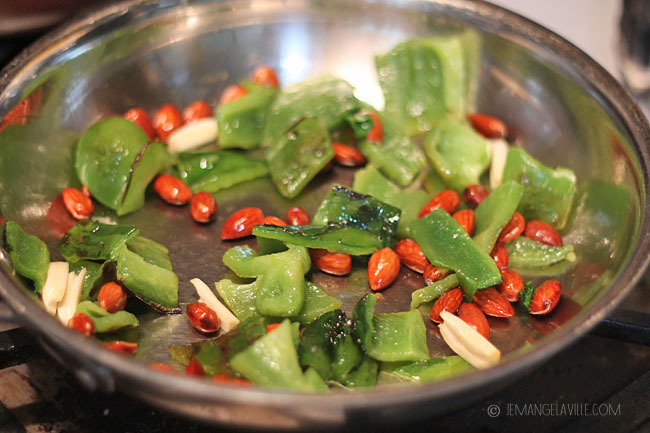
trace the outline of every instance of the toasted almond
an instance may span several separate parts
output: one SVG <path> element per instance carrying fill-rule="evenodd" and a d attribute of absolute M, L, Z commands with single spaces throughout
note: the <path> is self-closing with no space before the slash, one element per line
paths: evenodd
<path fill-rule="evenodd" d="M 338 164 L 349 167 L 357 167 L 361 166 L 365 164 L 366 160 L 359 150 L 354 147 L 341 143 L 337 142 L 333 142 L 332 146 L 334 150 L 334 159 Z"/>
<path fill-rule="evenodd" d="M 505 247 L 501 242 L 497 242 L 494 247 L 490 255 L 493 259 L 495 263 L 500 270 L 507 268 L 509 263 L 509 255 Z"/>
<path fill-rule="evenodd" d="M 341 276 L 349 274 L 351 270 L 351 257 L 349 254 L 341 253 L 335 253 L 322 249 L 311 249 L 309 250 L 313 265 L 322 271 L 334 275 Z"/>
<path fill-rule="evenodd" d="M 453 190 L 443 190 L 432 198 L 429 202 L 425 204 L 418 214 L 418 219 L 430 213 L 438 208 L 442 208 L 450 214 L 457 210 L 460 204 L 460 196 Z"/>
<path fill-rule="evenodd" d="M 489 340 L 490 334 L 490 328 L 486 317 L 477 305 L 473 303 L 462 303 L 458 310 L 458 316 L 485 338 Z"/>
<path fill-rule="evenodd" d="M 524 286 L 524 280 L 519 273 L 511 269 L 504 269 L 499 272 L 501 272 L 502 282 L 497 286 L 500 293 L 502 293 L 509 302 L 514 302 L 519 301 L 520 293 Z"/>
<path fill-rule="evenodd" d="M 466 116 L 474 128 L 474 129 L 485 137 L 494 139 L 499 138 L 505 138 L 508 134 L 508 130 L 504 122 L 497 118 L 492 116 L 480 113 L 476 113 Z"/>
<path fill-rule="evenodd" d="M 423 276 L 426 284 L 429 285 L 441 280 L 445 277 L 451 273 L 451 271 L 447 269 L 430 264 L 425 268 Z"/>
<path fill-rule="evenodd" d="M 452 217 L 460 224 L 470 237 L 474 235 L 475 225 L 475 215 L 473 210 L 469 209 L 462 209 L 464 210 L 459 210 L 453 213 Z"/>
<path fill-rule="evenodd" d="M 512 306 L 505 297 L 496 289 L 492 287 L 478 290 L 474 296 L 473 302 L 487 315 L 495 317 L 505 318 L 514 316 L 514 310 Z"/>
<path fill-rule="evenodd" d="M 436 323 L 441 323 L 442 321 L 440 314 L 443 311 L 448 311 L 452 313 L 456 312 L 463 301 L 463 293 L 460 288 L 456 288 L 442 294 L 434 303 L 430 312 L 429 316 L 432 321 Z"/>
<path fill-rule="evenodd" d="M 239 210 L 232 214 L 225 222 L 221 232 L 221 238 L 225 240 L 237 239 L 251 235 L 255 225 L 263 224 L 264 215 L 261 209 L 254 207 L 248 207 Z"/>
<path fill-rule="evenodd" d="M 547 280 L 540 285 L 536 290 L 531 300 L 529 308 L 530 314 L 537 315 L 542 315 L 547 314 L 555 308 L 561 297 L 561 283 L 557 280 Z"/>
<path fill-rule="evenodd" d="M 525 228 L 526 223 L 524 218 L 522 214 L 518 212 L 515 212 L 510 220 L 502 230 L 498 239 L 498 242 L 504 243 L 509 242 L 513 240 L 522 234 Z"/>
<path fill-rule="evenodd" d="M 220 327 L 225 334 L 239 325 L 240 321 L 227 307 L 223 305 L 209 287 L 199 278 L 190 279 L 190 282 L 194 287 L 199 297 L 199 301 L 205 303 L 210 308 L 215 311 L 220 319 Z"/>
<path fill-rule="evenodd" d="M 480 184 L 477 184 L 468 186 L 464 189 L 462 195 L 463 199 L 467 205 L 473 208 L 477 207 L 489 194 L 488 190 Z"/>
<path fill-rule="evenodd" d="M 397 254 L 390 248 L 386 247 L 373 253 L 368 263 L 368 278 L 370 287 L 373 291 L 377 291 L 387 287 L 393 282 L 399 273 L 400 265 L 400 260 Z"/>
<path fill-rule="evenodd" d="M 526 223 L 524 231 L 524 236 L 541 243 L 553 246 L 563 246 L 562 236 L 550 225 L 544 222 L 536 220 L 531 220 Z"/>
<path fill-rule="evenodd" d="M 423 273 L 429 264 L 429 262 L 417 242 L 411 239 L 403 239 L 396 244 L 394 250 L 399 257 L 402 264 L 414 271 L 419 273 Z"/>

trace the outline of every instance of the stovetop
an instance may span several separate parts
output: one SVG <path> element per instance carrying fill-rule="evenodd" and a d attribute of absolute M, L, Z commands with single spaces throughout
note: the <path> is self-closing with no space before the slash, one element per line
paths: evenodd
<path fill-rule="evenodd" d="M 391 431 L 420 433 L 441 431 L 454 432 L 632 432 L 650 431 L 650 275 L 646 275 L 626 300 L 610 317 L 610 321 L 601 325 L 597 329 L 512 384 L 505 384 L 489 398 L 452 413 L 414 424 L 386 428 Z M 200 424 L 160 411 L 123 394 L 107 395 L 88 392 L 66 371 L 41 349 L 34 337 L 21 328 L 0 324 L 0 432 L 51 432 L 55 433 L 98 432 L 138 432 L 149 433 L 227 431 Z M 4 64 L 35 38 L 31 35 L 0 40 L 0 65 Z M 636 328 L 621 324 L 629 320 L 636 322 Z M 507 4 L 510 0 L 497 0 L 501 4 Z M 0 315 L 5 307 L 0 302 Z"/>

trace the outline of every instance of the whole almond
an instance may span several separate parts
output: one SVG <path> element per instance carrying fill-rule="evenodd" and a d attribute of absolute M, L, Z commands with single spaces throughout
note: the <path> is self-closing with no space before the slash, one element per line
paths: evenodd
<path fill-rule="evenodd" d="M 445 277 L 451 273 L 451 271 L 447 269 L 443 268 L 430 264 L 428 264 L 423 274 L 424 279 L 426 284 L 429 285 L 441 280 Z"/>
<path fill-rule="evenodd" d="M 254 207 L 248 207 L 239 210 L 232 214 L 225 222 L 221 232 L 221 238 L 225 240 L 237 239 L 251 235 L 255 225 L 263 224 L 264 215 L 261 209 Z"/>
<path fill-rule="evenodd" d="M 102 285 L 98 293 L 97 298 L 100 307 L 110 313 L 114 313 L 123 310 L 126 305 L 127 300 L 127 296 L 122 286 L 114 282 L 109 282 L 103 285 Z"/>
<path fill-rule="evenodd" d="M 494 247 L 490 255 L 494 259 L 495 263 L 500 270 L 508 268 L 509 259 L 509 255 L 505 247 L 501 242 L 497 242 Z"/>
<path fill-rule="evenodd" d="M 287 224 L 286 222 L 277 217 L 273 216 L 267 216 L 263 219 L 262 224 L 266 225 L 281 226 L 286 226 Z"/>
<path fill-rule="evenodd" d="M 393 282 L 399 273 L 400 265 L 400 260 L 397 254 L 390 248 L 386 247 L 373 253 L 368 263 L 368 278 L 370 287 L 373 291 L 377 291 L 387 287 Z"/>
<path fill-rule="evenodd" d="M 463 291 L 459 288 L 455 288 L 442 294 L 434 303 L 430 312 L 429 316 L 432 321 L 436 323 L 443 323 L 440 314 L 443 311 L 447 311 L 453 314 L 456 312 L 463 301 Z"/>
<path fill-rule="evenodd" d="M 495 117 L 480 113 L 476 113 L 468 115 L 468 119 L 475 130 L 487 138 L 505 138 L 508 134 L 508 130 L 504 122 Z"/>
<path fill-rule="evenodd" d="M 102 343 L 102 346 L 112 351 L 129 355 L 133 353 L 138 347 L 138 343 L 118 340 L 116 341 L 111 341 Z"/>
<path fill-rule="evenodd" d="M 354 147 L 341 143 L 337 142 L 333 142 L 332 146 L 334 150 L 334 159 L 338 164 L 349 167 L 356 167 L 361 166 L 365 164 L 366 160 L 359 150 Z"/>
<path fill-rule="evenodd" d="M 515 302 L 519 300 L 519 295 L 524 286 L 524 280 L 519 273 L 511 269 L 504 269 L 499 272 L 501 272 L 502 282 L 497 286 L 500 293 L 504 295 L 509 302 Z"/>
<path fill-rule="evenodd" d="M 514 310 L 512 306 L 505 297 L 496 289 L 492 287 L 487 288 L 478 290 L 475 295 L 473 301 L 481 310 L 485 314 L 490 316 L 504 318 L 514 316 Z"/>
<path fill-rule="evenodd" d="M 197 357 L 191 357 L 187 366 L 185 370 L 185 374 L 191 376 L 196 376 L 203 377 L 205 376 L 205 372 L 202 365 L 201 364 L 196 358 Z"/>
<path fill-rule="evenodd" d="M 475 184 L 467 187 L 463 190 L 462 197 L 465 202 L 469 207 L 476 208 L 489 194 L 488 190 L 480 184 Z"/>
<path fill-rule="evenodd" d="M 430 213 L 436 209 L 441 208 L 451 214 L 452 213 L 457 210 L 460 204 L 460 196 L 453 190 L 443 190 L 432 198 L 430 201 L 425 204 L 418 214 L 418 219 Z"/>
<path fill-rule="evenodd" d="M 488 340 L 490 336 L 490 329 L 489 324 L 485 315 L 475 303 L 462 303 L 458 310 L 458 316 Z"/>
<path fill-rule="evenodd" d="M 201 223 L 208 223 L 217 209 L 217 204 L 213 194 L 201 190 L 192 196 L 190 204 L 190 212 L 194 220 Z"/>
<path fill-rule="evenodd" d="M 452 217 L 460 224 L 470 237 L 474 235 L 475 225 L 475 215 L 473 210 L 469 209 L 463 209 L 465 210 L 460 210 L 453 213 Z"/>
<path fill-rule="evenodd" d="M 77 220 L 88 218 L 94 213 L 94 205 L 91 199 L 81 191 L 74 188 L 65 188 L 62 193 L 62 197 L 65 207 L 73 218 Z"/>
<path fill-rule="evenodd" d="M 285 217 L 285 222 L 290 225 L 306 225 L 310 224 L 310 218 L 308 213 L 303 209 L 299 207 L 293 207 L 287 210 Z"/>
<path fill-rule="evenodd" d="M 524 231 L 524 235 L 529 238 L 536 241 L 553 246 L 563 246 L 562 236 L 550 225 L 544 222 L 536 220 L 531 220 L 526 223 Z"/>
<path fill-rule="evenodd" d="M 518 212 L 515 212 L 510 220 L 502 230 L 498 239 L 498 242 L 504 243 L 509 242 L 513 240 L 522 234 L 525 228 L 526 223 L 524 218 L 522 214 Z"/>
<path fill-rule="evenodd" d="M 423 273 L 429 263 L 418 243 L 411 239 L 403 239 L 396 244 L 394 250 L 403 265 L 414 271 L 419 273 Z"/>
<path fill-rule="evenodd" d="M 336 253 L 330 252 L 324 249 L 310 249 L 310 254 L 313 264 L 320 270 L 326 273 L 334 275 L 341 276 L 349 274 L 351 270 L 351 257 L 349 254 L 341 253 Z"/>
<path fill-rule="evenodd" d="M 561 297 L 561 283 L 557 280 L 547 280 L 540 285 L 535 291 L 531 300 L 529 308 L 530 314 L 537 315 L 542 315 L 547 314 L 555 308 Z"/>
<path fill-rule="evenodd" d="M 190 201 L 192 194 L 191 189 L 181 180 L 173 176 L 166 174 L 160 174 L 155 180 L 153 184 L 154 189 L 160 197 L 169 204 L 178 205 L 183 205 Z"/>

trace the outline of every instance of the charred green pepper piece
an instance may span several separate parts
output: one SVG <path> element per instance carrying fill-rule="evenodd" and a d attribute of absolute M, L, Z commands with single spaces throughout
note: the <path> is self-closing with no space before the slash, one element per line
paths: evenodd
<path fill-rule="evenodd" d="M 356 192 L 342 186 L 333 186 L 324 199 L 313 218 L 312 225 L 325 225 L 333 223 L 354 227 L 376 235 L 382 240 L 383 246 L 390 246 L 399 222 L 401 213 L 400 209 L 381 201 L 374 197 Z"/>
<path fill-rule="evenodd" d="M 121 225 L 105 224 L 95 221 L 83 221 L 78 223 L 69 230 L 59 242 L 60 249 L 63 256 L 68 262 L 73 263 L 83 260 L 99 260 L 104 261 L 112 259 L 120 248 L 132 238 L 137 235 L 139 231 L 136 227 L 128 225 Z"/>
<path fill-rule="evenodd" d="M 411 382 L 420 384 L 442 380 L 454 376 L 463 372 L 473 370 L 473 367 L 466 361 L 459 356 L 445 356 L 407 364 L 382 364 L 381 368 L 380 377 L 381 382 Z"/>
<path fill-rule="evenodd" d="M 343 80 L 330 76 L 322 76 L 295 84 L 284 89 L 279 94 L 273 103 L 267 119 L 263 143 L 265 147 L 273 146 L 282 140 L 288 130 L 305 117 L 317 117 L 323 122 L 326 131 L 330 131 L 343 123 L 348 115 L 357 112 L 361 107 L 361 103 L 354 97 L 352 85 Z"/>
<path fill-rule="evenodd" d="M 514 181 L 509 181 L 502 184 L 489 194 L 475 209 L 475 217 L 476 223 L 474 241 L 485 251 L 489 253 L 491 252 L 501 232 L 511 219 L 518 206 L 524 191 L 524 187 L 520 184 Z"/>
<path fill-rule="evenodd" d="M 376 294 L 367 294 L 354 308 L 353 317 L 356 324 L 356 333 L 366 353 L 376 360 L 383 361 L 419 361 L 429 358 L 429 353 L 427 345 L 426 330 L 421 314 L 417 309 L 406 312 L 375 314 Z"/>
<path fill-rule="evenodd" d="M 281 226 L 259 225 L 254 227 L 253 235 L 262 238 L 275 239 L 290 244 L 298 245 L 310 248 L 325 249 L 331 252 L 339 252 L 354 255 L 365 255 L 370 254 L 383 247 L 383 242 L 375 234 L 350 226 L 335 224 L 330 224 L 326 226 L 315 226 L 311 225 L 299 226 Z"/>
<path fill-rule="evenodd" d="M 401 210 L 401 213 L 398 226 L 395 234 L 399 237 L 408 237 L 409 233 L 409 225 L 416 217 L 421 208 L 430 200 L 430 196 L 423 190 L 405 191 L 387 179 L 372 165 L 367 165 L 366 167 L 356 172 L 353 186 L 353 190 L 372 196 L 393 206 Z"/>
<path fill-rule="evenodd" d="M 441 280 L 434 282 L 434 283 L 412 292 L 411 297 L 412 298 L 410 308 L 414 309 L 425 303 L 430 302 L 436 299 L 444 293 L 456 287 L 459 285 L 458 276 L 455 274 L 451 274 Z"/>
<path fill-rule="evenodd" d="M 521 148 L 509 148 L 503 174 L 503 182 L 514 180 L 520 182 L 525 188 L 523 196 L 518 209 L 527 220 L 540 220 L 552 225 L 560 231 L 566 225 L 576 190 L 576 176 L 570 169 L 559 167 L 554 170 L 538 161 Z"/>
<path fill-rule="evenodd" d="M 333 157 L 334 152 L 326 125 L 321 119 L 313 117 L 305 117 L 293 124 L 274 141 L 270 145 L 266 151 L 265 157 L 268 164 L 272 179 L 278 191 L 284 196 L 290 198 L 296 197 Z"/>
<path fill-rule="evenodd" d="M 459 282 L 464 291 L 466 300 L 471 301 L 476 290 L 498 284 L 501 280 L 500 272 L 492 258 L 478 244 L 474 242 L 456 220 L 445 211 L 439 208 L 427 215 L 414 221 L 411 225 L 411 231 L 414 239 L 420 246 L 422 250 L 432 264 L 455 271 Z"/>
<path fill-rule="evenodd" d="M 50 261 L 50 256 L 49 251 L 45 243 L 35 236 L 27 233 L 21 228 L 19 224 L 13 221 L 8 221 L 0 226 L 0 232 L 4 232 L 4 247 L 12 260 L 14 272 L 34 282 L 35 293 L 40 293 L 46 280 Z"/>
<path fill-rule="evenodd" d="M 236 148 L 249 149 L 259 147 L 262 141 L 266 120 L 272 104 L 279 91 L 275 88 L 249 83 L 245 83 L 248 93 L 240 98 L 220 106 L 217 110 L 217 116 L 219 135 L 219 147 L 224 148 Z"/>
<path fill-rule="evenodd" d="M 509 266 L 515 268 L 535 268 L 546 267 L 564 261 L 574 262 L 576 258 L 573 245 L 553 246 L 541 243 L 522 236 L 521 236 L 506 244 L 509 257 Z"/>
<path fill-rule="evenodd" d="M 239 153 L 228 151 L 211 151 L 213 152 L 189 153 L 179 154 L 177 167 L 179 176 L 194 192 L 205 191 L 213 193 L 232 186 L 268 175 L 269 171 L 266 162 L 252 158 Z"/>
<path fill-rule="evenodd" d="M 136 327 L 140 324 L 138 320 L 133 314 L 123 310 L 115 313 L 110 313 L 105 310 L 95 303 L 90 301 L 81 301 L 77 307 L 76 312 L 88 315 L 93 321 L 95 325 L 95 329 L 97 333 L 102 333 L 113 332 L 125 328 L 132 327 Z"/>
<path fill-rule="evenodd" d="M 490 162 L 489 143 L 464 121 L 449 119 L 441 120 L 429 134 L 425 137 L 423 145 L 426 154 L 431 165 L 450 188 L 460 192 L 469 185 L 478 184 L 481 175 L 488 167 Z"/>

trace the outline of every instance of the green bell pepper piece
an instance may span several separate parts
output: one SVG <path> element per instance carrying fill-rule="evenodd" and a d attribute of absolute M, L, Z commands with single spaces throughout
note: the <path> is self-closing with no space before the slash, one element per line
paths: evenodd
<path fill-rule="evenodd" d="M 325 249 L 331 252 L 339 252 L 354 255 L 365 255 L 370 254 L 383 247 L 383 242 L 374 234 L 354 227 L 336 224 L 330 224 L 326 226 L 307 225 L 303 226 L 284 226 L 256 225 L 253 230 L 253 235 L 262 238 L 276 239 L 284 242 L 309 248 Z"/>
<path fill-rule="evenodd" d="M 230 151 L 211 151 L 213 152 L 190 153 L 179 153 L 177 168 L 179 176 L 194 192 L 203 191 L 213 193 L 232 186 L 268 175 L 269 171 L 266 162 L 252 158 L 242 154 Z"/>
<path fill-rule="evenodd" d="M 311 323 L 319 317 L 326 313 L 339 309 L 341 306 L 341 301 L 330 296 L 314 283 L 307 281 L 306 283 L 305 298 L 303 306 L 299 313 L 292 318 L 292 319 L 304 325 Z"/>
<path fill-rule="evenodd" d="M 265 155 L 273 181 L 278 191 L 284 196 L 290 198 L 296 197 L 334 156 L 334 152 L 326 125 L 321 119 L 313 117 L 304 117 L 288 128 L 277 140 L 273 141 L 267 149 Z"/>
<path fill-rule="evenodd" d="M 353 190 L 372 196 L 401 210 L 401 213 L 398 226 L 395 233 L 397 237 L 404 238 L 410 236 L 409 224 L 416 219 L 421 208 L 429 201 L 430 197 L 426 192 L 421 190 L 407 191 L 402 189 L 383 176 L 374 166 L 369 164 L 364 168 L 356 172 L 354 179 Z"/>
<path fill-rule="evenodd" d="M 374 122 L 371 115 L 369 109 L 373 108 L 368 106 L 366 110 L 360 110 L 354 113 L 350 114 L 345 118 L 346 122 L 351 128 L 355 138 L 358 140 L 364 139 L 373 128 Z"/>
<path fill-rule="evenodd" d="M 299 364 L 296 349 L 293 342 L 291 323 L 286 319 L 282 324 L 273 331 L 261 337 L 249 347 L 233 356 L 230 361 L 230 367 L 235 371 L 261 387 L 277 387 L 286 388 L 309 392 L 318 390 L 311 381 L 307 381 Z"/>
<path fill-rule="evenodd" d="M 304 373 L 304 377 L 306 382 L 316 391 L 328 391 L 328 387 L 327 384 L 314 368 L 308 368 Z"/>
<path fill-rule="evenodd" d="M 385 176 L 402 187 L 410 186 L 425 166 L 425 157 L 422 151 L 408 136 L 404 134 L 394 120 L 387 113 L 380 113 L 380 118 L 382 122 L 383 137 L 380 143 L 364 140 L 359 143 L 359 148 L 369 162 L 376 166 Z"/>
<path fill-rule="evenodd" d="M 498 284 L 501 280 L 501 275 L 494 261 L 478 244 L 474 242 L 456 220 L 445 211 L 441 209 L 437 209 L 427 215 L 414 221 L 411 225 L 411 231 L 414 239 L 420 246 L 422 250 L 432 264 L 455 271 L 459 282 L 464 291 L 466 300 L 470 303 L 476 290 Z"/>
<path fill-rule="evenodd" d="M 563 229 L 567 223 L 576 190 L 576 176 L 570 169 L 559 167 L 554 170 L 538 161 L 521 148 L 509 148 L 503 173 L 503 182 L 510 180 L 518 181 L 526 187 L 518 209 L 527 220 L 540 220 L 550 224 L 559 230 Z"/>
<path fill-rule="evenodd" d="M 83 260 L 100 260 L 105 261 L 114 258 L 118 251 L 125 243 L 138 234 L 139 230 L 135 227 L 129 225 L 105 224 L 95 221 L 83 221 L 78 223 L 69 230 L 59 242 L 59 247 L 63 256 L 68 262 L 73 263 Z"/>
<path fill-rule="evenodd" d="M 411 303 L 410 308 L 415 309 L 422 304 L 433 301 L 446 292 L 454 288 L 459 286 L 458 276 L 455 274 L 451 274 L 446 277 L 422 288 L 414 291 L 411 295 Z"/>
<path fill-rule="evenodd" d="M 172 267 L 171 262 L 168 256 L 169 252 L 168 248 L 161 244 L 150 239 L 138 235 L 131 238 L 126 242 L 126 244 L 129 250 L 143 257 L 147 262 L 167 270 L 172 271 Z"/>
<path fill-rule="evenodd" d="M 434 358 L 404 365 L 390 365 L 382 364 L 380 378 L 383 378 L 385 374 L 392 376 L 391 380 L 382 379 L 383 382 L 402 381 L 411 382 L 420 384 L 442 380 L 459 374 L 463 372 L 473 370 L 472 366 L 459 356 L 444 356 L 446 357 Z"/>
<path fill-rule="evenodd" d="M 427 345 L 426 330 L 421 314 L 417 309 L 406 312 L 375 314 L 376 294 L 367 294 L 354 308 L 353 315 L 356 325 L 357 335 L 366 353 L 376 360 L 383 361 L 418 361 L 429 358 L 429 353 Z"/>
<path fill-rule="evenodd" d="M 297 259 L 302 265 L 304 275 L 309 271 L 311 265 L 311 261 L 309 253 L 306 248 L 289 244 L 288 249 L 281 252 L 271 254 L 261 255 L 250 247 L 246 245 L 232 247 L 224 253 L 223 262 L 234 272 L 240 277 L 245 278 L 255 278 L 261 276 L 267 268 L 274 266 L 275 260 L 279 257 L 283 257 L 278 254 L 292 252 L 292 258 Z"/>
<path fill-rule="evenodd" d="M 224 279 L 215 283 L 216 289 L 220 296 L 228 307 L 241 322 L 258 315 L 255 305 L 256 293 L 258 289 L 258 280 L 248 284 L 237 284 L 228 279 Z"/>
<path fill-rule="evenodd" d="M 21 228 L 19 224 L 13 221 L 8 221 L 2 226 L 0 226 L 0 232 L 4 232 L 4 247 L 12 260 L 14 272 L 34 282 L 34 288 L 36 293 L 40 293 L 46 280 L 50 261 L 50 256 L 49 251 L 45 243 L 35 236 L 27 233 Z"/>
<path fill-rule="evenodd" d="M 272 146 L 281 141 L 287 130 L 305 117 L 317 117 L 324 123 L 325 129 L 330 131 L 343 123 L 348 115 L 357 112 L 361 107 L 361 103 L 354 97 L 352 85 L 343 80 L 330 76 L 323 76 L 301 82 L 283 89 L 273 103 L 267 119 L 263 142 L 264 147 Z"/>
<path fill-rule="evenodd" d="M 475 209 L 475 222 L 476 220 L 474 241 L 487 253 L 491 252 L 501 232 L 511 219 L 519 204 L 525 188 L 520 184 L 514 181 L 509 181 L 502 184 L 489 194 Z"/>
<path fill-rule="evenodd" d="M 214 376 L 218 374 L 227 374 L 230 372 L 227 366 L 227 360 L 218 342 L 214 340 L 208 340 L 197 343 L 181 346 L 169 346 L 168 350 L 172 359 L 182 365 L 187 366 L 193 356 L 200 364 L 205 372 L 208 376 Z"/>
<path fill-rule="evenodd" d="M 123 245 L 115 252 L 115 260 L 117 264 L 116 276 L 133 294 L 154 308 L 164 312 L 174 312 L 178 307 L 178 276 L 172 271 L 152 264 L 142 256 L 129 250 L 127 246 Z"/>
<path fill-rule="evenodd" d="M 509 266 L 513 268 L 535 268 L 546 267 L 563 261 L 576 262 L 576 257 L 573 245 L 553 246 L 545 244 L 535 241 L 523 236 L 522 235 L 505 245 L 509 256 Z"/>
<path fill-rule="evenodd" d="M 380 238 L 384 246 L 390 246 L 399 222 L 401 213 L 399 209 L 372 196 L 356 192 L 342 186 L 334 186 L 330 189 L 313 218 L 312 225 L 325 225 L 333 223 L 357 228 L 373 234 Z"/>
<path fill-rule="evenodd" d="M 259 147 L 262 141 L 268 113 L 273 102 L 278 93 L 277 88 L 251 84 L 247 84 L 248 93 L 239 99 L 220 106 L 217 110 L 217 116 L 219 135 L 219 147 L 224 148 L 236 148 L 249 149 Z"/>
<path fill-rule="evenodd" d="M 440 121 L 436 126 L 425 138 L 423 144 L 424 150 L 431 165 L 450 188 L 460 192 L 469 185 L 478 184 L 481 174 L 488 168 L 490 161 L 489 143 L 473 129 L 467 122 L 449 118 Z"/>
<path fill-rule="evenodd" d="M 442 191 L 449 188 L 445 182 L 435 169 L 430 169 L 426 175 L 423 180 L 423 187 L 425 191 L 429 194 L 429 197 L 435 196 Z"/>
<path fill-rule="evenodd" d="M 103 276 L 107 261 L 100 265 L 100 263 L 83 260 L 74 263 L 70 263 L 69 268 L 70 272 L 73 272 L 78 275 L 84 267 L 86 269 L 86 273 L 83 284 L 80 299 L 82 301 L 95 299 L 98 291 L 104 281 Z"/>
<path fill-rule="evenodd" d="M 138 319 L 133 314 L 123 310 L 115 313 L 110 313 L 105 310 L 95 303 L 90 301 L 81 301 L 77 307 L 76 312 L 88 315 L 93 321 L 95 325 L 95 329 L 97 333 L 102 333 L 113 332 L 124 328 L 133 327 L 137 327 L 139 323 Z"/>

